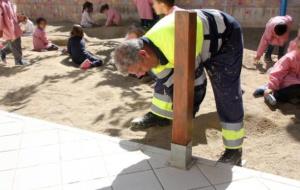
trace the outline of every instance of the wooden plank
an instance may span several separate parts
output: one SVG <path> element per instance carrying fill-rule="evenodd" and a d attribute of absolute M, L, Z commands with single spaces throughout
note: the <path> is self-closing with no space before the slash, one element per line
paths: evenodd
<path fill-rule="evenodd" d="M 193 125 L 193 112 L 194 90 L 195 66 L 195 59 L 196 37 L 196 22 L 197 16 L 195 12 L 177 11 L 175 18 L 175 60 L 174 81 L 173 114 L 174 114 L 172 134 L 172 143 L 180 145 L 187 146 L 191 140 Z"/>

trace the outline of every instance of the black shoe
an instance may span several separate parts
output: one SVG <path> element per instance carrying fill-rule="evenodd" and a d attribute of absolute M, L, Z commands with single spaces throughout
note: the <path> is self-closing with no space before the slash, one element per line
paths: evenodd
<path fill-rule="evenodd" d="M 7 64 L 6 58 L 6 54 L 4 53 L 0 50 L 0 55 L 1 61 L 5 64 Z"/>
<path fill-rule="evenodd" d="M 269 66 L 270 66 L 275 64 L 275 60 L 274 62 L 271 57 L 264 57 L 264 62 Z"/>
<path fill-rule="evenodd" d="M 15 65 L 20 66 L 27 65 L 28 63 L 28 62 L 24 60 L 21 60 L 17 62 L 16 61 Z"/>
<path fill-rule="evenodd" d="M 171 120 L 164 118 L 161 117 L 156 115 L 151 112 L 148 113 L 142 117 L 137 118 L 132 121 L 131 123 L 132 129 L 136 130 L 140 129 L 144 129 L 157 126 L 159 127 L 163 126 L 167 126 L 171 125 Z"/>
<path fill-rule="evenodd" d="M 221 157 L 218 161 L 219 162 L 220 162 L 233 165 L 241 166 L 242 162 L 242 149 L 226 149 L 222 156 Z"/>

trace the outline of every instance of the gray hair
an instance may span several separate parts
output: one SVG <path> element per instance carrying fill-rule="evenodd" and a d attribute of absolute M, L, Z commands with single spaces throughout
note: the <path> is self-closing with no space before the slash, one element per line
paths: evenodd
<path fill-rule="evenodd" d="M 122 43 L 116 48 L 112 54 L 113 63 L 114 63 L 120 72 L 124 74 L 127 73 L 128 73 L 128 67 L 131 65 L 136 64 L 143 59 L 141 57 L 139 54 L 139 52 L 144 46 L 143 41 L 140 39 L 133 39 L 131 40 L 127 40 Z"/>

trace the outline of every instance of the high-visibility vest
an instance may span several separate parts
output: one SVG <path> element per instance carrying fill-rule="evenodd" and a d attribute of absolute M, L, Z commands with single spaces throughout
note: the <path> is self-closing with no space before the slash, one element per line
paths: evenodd
<path fill-rule="evenodd" d="M 175 38 L 175 13 L 169 14 L 171 15 L 166 16 L 162 19 L 146 33 L 144 37 L 148 38 L 154 45 L 158 47 L 168 60 L 169 62 L 165 65 L 160 64 L 156 67 L 152 69 L 153 74 L 157 75 L 157 77 L 161 79 L 160 74 L 166 74 L 166 70 L 164 69 L 172 69 L 174 68 Z M 201 19 L 197 16 L 197 22 L 196 45 L 196 55 L 199 55 L 201 53 L 202 49 L 203 40 L 204 36 L 203 31 L 203 27 Z"/>

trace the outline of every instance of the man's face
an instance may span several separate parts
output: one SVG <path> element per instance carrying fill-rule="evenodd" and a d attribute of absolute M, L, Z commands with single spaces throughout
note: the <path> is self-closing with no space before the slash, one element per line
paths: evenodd
<path fill-rule="evenodd" d="M 157 15 L 162 15 L 163 14 L 163 10 L 164 4 L 156 0 L 154 0 L 153 3 L 153 8 L 155 11 Z"/>
<path fill-rule="evenodd" d="M 153 68 L 157 66 L 159 63 L 158 59 L 153 53 L 153 55 L 148 53 L 146 50 L 140 50 L 139 54 L 141 57 L 141 61 L 135 64 L 129 66 L 128 69 L 128 73 L 133 74 L 139 77 L 143 76 Z"/>

